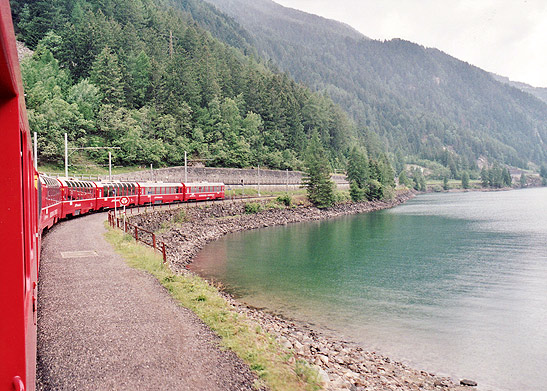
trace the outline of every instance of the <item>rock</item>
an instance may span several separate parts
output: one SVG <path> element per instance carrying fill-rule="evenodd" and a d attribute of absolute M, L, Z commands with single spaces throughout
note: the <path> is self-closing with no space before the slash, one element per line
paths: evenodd
<path fill-rule="evenodd" d="M 329 384 L 330 380 L 328 373 L 325 370 L 318 366 L 313 367 L 315 368 L 318 374 L 318 380 L 321 386 L 324 387 L 328 384 Z"/>
<path fill-rule="evenodd" d="M 329 360 L 327 356 L 321 354 L 317 356 L 319 357 L 319 359 L 323 364 L 324 365 L 328 367 L 329 365 Z"/>
<path fill-rule="evenodd" d="M 477 386 L 477 382 L 476 382 L 472 380 L 467 379 L 463 379 L 461 380 L 460 381 L 460 385 L 466 386 L 470 386 L 472 387 Z"/>
<path fill-rule="evenodd" d="M 447 387 L 449 386 L 445 381 L 437 380 L 434 382 L 434 386 L 437 387 Z"/>

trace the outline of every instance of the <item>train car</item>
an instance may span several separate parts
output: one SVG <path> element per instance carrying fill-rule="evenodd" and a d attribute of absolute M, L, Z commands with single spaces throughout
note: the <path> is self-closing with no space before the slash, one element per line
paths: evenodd
<path fill-rule="evenodd" d="M 139 182 L 138 184 L 140 189 L 139 200 L 139 205 L 150 204 L 156 204 L 180 202 L 184 202 L 184 187 L 182 183 L 145 182 Z"/>
<path fill-rule="evenodd" d="M 94 182 L 77 180 L 71 179 L 62 178 L 58 179 L 61 184 L 62 204 L 61 218 L 63 218 L 81 215 L 97 209 L 97 193 L 96 189 L 97 187 Z"/>
<path fill-rule="evenodd" d="M 184 201 L 188 202 L 197 201 L 201 201 L 221 199 L 225 199 L 225 187 L 224 183 L 215 183 L 201 182 L 199 183 L 184 183 Z"/>
<path fill-rule="evenodd" d="M 55 178 L 50 177 L 43 175 L 39 175 L 39 199 L 40 221 L 40 232 L 53 226 L 58 220 L 62 218 L 62 187 L 60 182 Z"/>
<path fill-rule="evenodd" d="M 120 207 L 120 197 L 126 197 L 130 200 L 128 205 L 139 205 L 139 196 L 140 192 L 138 183 L 134 182 L 125 182 L 115 181 L 113 182 L 95 182 L 96 188 L 97 210 L 113 209 L 116 207 Z"/>
<path fill-rule="evenodd" d="M 0 131 L 2 135 L 2 152 L 0 156 L 0 165 L 2 169 L 4 188 L 0 193 L 0 236 L 2 240 L 2 256 L 0 265 L 0 390 L 35 390 L 36 344 L 37 274 L 40 240 L 38 233 L 39 223 L 38 196 L 38 176 L 33 165 L 31 140 L 25 106 L 23 89 L 9 4 L 9 0 L 0 0 Z"/>

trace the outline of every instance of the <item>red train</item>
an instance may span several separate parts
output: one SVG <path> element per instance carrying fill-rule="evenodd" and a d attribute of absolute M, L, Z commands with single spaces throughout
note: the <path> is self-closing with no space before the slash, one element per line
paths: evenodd
<path fill-rule="evenodd" d="M 2 151 L 0 161 L 4 182 L 9 190 L 0 192 L 0 237 L 3 255 L 0 261 L 0 390 L 26 391 L 35 389 L 36 363 L 36 329 L 38 269 L 40 254 L 41 233 L 61 219 L 120 206 L 122 197 L 127 197 L 128 205 L 138 205 L 224 199 L 224 183 L 91 182 L 66 178 L 58 179 L 38 174 L 34 168 L 29 128 L 26 113 L 23 90 L 9 4 L 9 0 L 0 0 L 0 130 L 2 134 Z"/>
<path fill-rule="evenodd" d="M 225 199 L 225 185 L 221 183 L 209 183 L 205 182 L 195 183 L 132 182 L 122 181 L 108 182 L 96 181 L 98 182 L 61 178 L 57 179 L 43 175 L 39 175 L 39 185 L 41 205 L 40 229 L 49 228 L 60 219 L 76 216 L 95 211 L 100 211 L 120 207 L 122 198 L 127 198 L 127 206 L 155 205 L 160 204 Z"/>
<path fill-rule="evenodd" d="M 31 390 L 35 388 L 37 262 L 39 257 L 40 241 L 39 235 L 38 180 L 33 165 L 31 141 L 25 107 L 24 97 L 9 4 L 9 0 L 0 0 L 0 130 L 2 134 L 2 152 L 0 156 L 0 165 L 3 177 L 9 191 L 0 191 L 0 235 L 3 255 L 0 261 L 0 390 Z"/>

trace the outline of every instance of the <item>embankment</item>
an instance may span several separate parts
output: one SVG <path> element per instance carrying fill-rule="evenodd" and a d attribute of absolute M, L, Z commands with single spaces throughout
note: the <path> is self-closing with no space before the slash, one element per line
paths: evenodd
<path fill-rule="evenodd" d="M 245 202 L 220 202 L 202 207 L 198 206 L 188 206 L 171 210 L 161 211 L 138 215 L 130 218 L 130 222 L 151 231 L 159 232 L 158 239 L 165 242 L 168 248 L 168 256 L 170 265 L 174 271 L 180 271 L 193 260 L 194 256 L 208 243 L 230 233 L 293 223 L 323 220 L 351 214 L 364 213 L 394 207 L 414 197 L 414 193 L 407 191 L 399 193 L 392 201 L 379 201 L 341 204 L 323 210 L 312 206 L 303 206 L 283 207 L 270 201 L 260 201 L 261 209 L 258 213 L 245 213 Z"/>
<path fill-rule="evenodd" d="M 374 352 L 367 352 L 362 347 L 350 342 L 340 340 L 340 337 L 315 330 L 308 325 L 282 318 L 273 314 L 241 304 L 228 295 L 224 294 L 235 310 L 258 323 L 265 330 L 276 337 L 281 345 L 293 351 L 298 359 L 302 359 L 315 366 L 321 377 L 323 385 L 329 390 L 400 390 L 404 391 L 433 390 L 461 390 L 465 388 L 454 383 L 448 378 L 422 371 L 416 370 Z M 131 217 L 131 222 L 152 231 L 159 232 L 159 237 L 169 246 L 168 255 L 171 268 L 175 271 L 186 272 L 186 267 L 206 244 L 229 233 L 299 222 L 315 221 L 394 207 L 414 197 L 412 192 L 399 193 L 394 200 L 386 202 L 370 202 L 341 204 L 331 208 L 321 210 L 310 206 L 299 206 L 286 208 L 262 202 L 263 210 L 257 213 L 245 214 L 245 203 L 222 202 L 204 207 L 195 206 L 145 214 Z"/>

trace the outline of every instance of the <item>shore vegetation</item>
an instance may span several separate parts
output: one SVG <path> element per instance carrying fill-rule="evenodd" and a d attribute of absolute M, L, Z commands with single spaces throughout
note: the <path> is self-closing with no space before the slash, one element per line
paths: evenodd
<path fill-rule="evenodd" d="M 194 274 L 176 274 L 163 264 L 161 256 L 145 246 L 134 242 L 132 237 L 119 231 L 108 228 L 106 238 L 131 267 L 148 272 L 160 282 L 180 305 L 192 311 L 221 338 L 221 346 L 235 352 L 258 376 L 256 388 L 266 387 L 273 391 L 291 391 L 295 390 L 309 391 L 321 389 L 317 371 L 303 360 L 297 359 L 293 353 L 280 345 L 272 335 L 264 331 L 260 325 L 237 312 L 220 293 L 218 289 Z"/>

